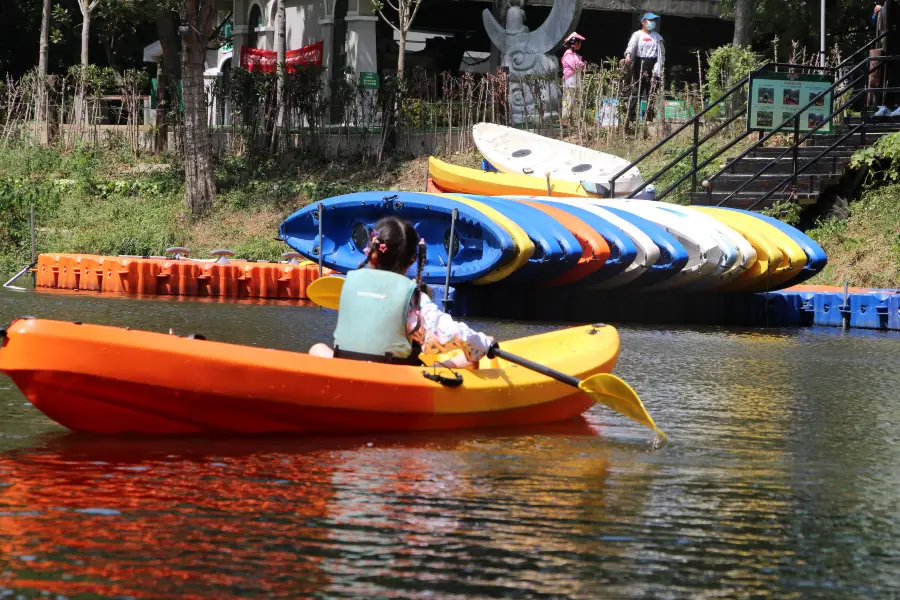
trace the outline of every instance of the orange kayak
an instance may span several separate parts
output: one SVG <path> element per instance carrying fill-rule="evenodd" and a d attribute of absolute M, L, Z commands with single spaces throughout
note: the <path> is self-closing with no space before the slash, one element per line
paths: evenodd
<path fill-rule="evenodd" d="M 313 357 L 305 353 L 266 349 L 113 327 L 28 318 L 15 320 L 0 334 L 0 371 L 10 377 L 33 405 L 60 424 L 74 431 L 106 434 L 137 433 L 162 434 L 227 433 L 254 434 L 268 432 L 303 433 L 455 429 L 555 422 L 572 418 L 588 410 L 594 401 L 577 389 L 503 360 L 483 358 L 478 369 L 458 371 L 461 384 L 453 386 L 456 374 L 448 370 Z M 619 353 L 619 337 L 614 327 L 601 325 L 576 327 L 503 342 L 505 350 L 581 378 L 613 370 Z"/>
<path fill-rule="evenodd" d="M 582 255 L 577 265 L 547 284 L 552 286 L 573 283 L 588 276 L 603 267 L 610 254 L 610 249 L 606 240 L 589 225 L 574 215 L 546 203 L 517 199 L 515 201 L 538 209 L 557 221 L 572 233 L 582 247 Z"/>

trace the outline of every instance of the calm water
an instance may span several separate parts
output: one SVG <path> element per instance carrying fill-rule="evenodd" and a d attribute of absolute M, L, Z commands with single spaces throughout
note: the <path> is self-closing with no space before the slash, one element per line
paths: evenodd
<path fill-rule="evenodd" d="M 667 330 L 621 327 L 623 350 L 616 372 L 634 386 L 671 441 L 664 449 L 650 452 L 647 432 L 597 407 L 582 422 L 519 431 L 336 438 L 125 440 L 81 437 L 66 433 L 29 405 L 9 380 L 0 376 L 0 595 L 67 597 L 497 598 L 700 597 L 856 598 L 900 596 L 900 335 L 827 329 L 744 331 L 715 329 Z M 0 323 L 22 314 L 205 335 L 211 339 L 297 350 L 330 337 L 334 316 L 314 308 L 94 297 L 70 294 L 17 294 L 0 292 Z M 545 330 L 554 326 L 471 322 L 502 339 Z"/>

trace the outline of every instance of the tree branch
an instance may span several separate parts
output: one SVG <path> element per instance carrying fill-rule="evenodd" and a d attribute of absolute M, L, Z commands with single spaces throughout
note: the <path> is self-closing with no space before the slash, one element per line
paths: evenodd
<path fill-rule="evenodd" d="M 409 17 L 408 26 L 410 28 L 414 20 L 418 11 L 422 4 L 422 0 L 414 0 L 415 5 L 413 9 L 411 17 Z"/>
<path fill-rule="evenodd" d="M 386 23 L 392 28 L 399 33 L 402 33 L 399 28 L 395 25 L 388 19 L 385 16 L 381 10 L 378 10 L 378 13 L 384 21 Z"/>
<path fill-rule="evenodd" d="M 233 11 L 229 11 L 228 15 L 224 18 L 220 24 L 215 28 L 211 36 L 212 37 L 217 37 L 224 27 L 227 22 L 233 15 Z"/>
<path fill-rule="evenodd" d="M 392 0 L 386 0 L 387 4 L 399 14 L 400 13 L 400 9 L 395 5 L 390 1 Z"/>

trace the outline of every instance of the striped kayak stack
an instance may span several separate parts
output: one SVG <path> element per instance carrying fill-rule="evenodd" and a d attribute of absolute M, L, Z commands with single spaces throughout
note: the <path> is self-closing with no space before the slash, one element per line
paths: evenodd
<path fill-rule="evenodd" d="M 776 290 L 805 281 L 823 269 L 828 259 L 820 246 L 799 230 L 768 216 L 734 209 L 684 206 L 640 200 L 545 196 L 534 194 L 482 195 L 471 193 L 359 192 L 332 198 L 300 209 L 280 224 L 281 239 L 303 256 L 335 270 L 343 273 L 363 265 L 372 228 L 379 218 L 393 215 L 411 222 L 428 246 L 424 281 L 442 285 L 449 276 L 450 285 L 503 285 L 533 287 L 577 286 L 589 289 L 716 291 L 758 292 Z"/>

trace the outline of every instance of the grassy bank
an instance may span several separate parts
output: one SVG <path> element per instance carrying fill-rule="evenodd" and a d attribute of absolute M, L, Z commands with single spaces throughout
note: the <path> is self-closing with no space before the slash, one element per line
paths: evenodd
<path fill-rule="evenodd" d="M 32 204 L 36 212 L 38 252 L 86 252 L 106 255 L 127 254 L 162 254 L 166 246 L 187 246 L 200 258 L 215 248 L 231 248 L 242 258 L 276 260 L 289 248 L 275 239 L 279 223 L 294 210 L 316 200 L 339 194 L 371 189 L 423 189 L 424 160 L 381 168 L 358 164 L 344 164 L 292 158 L 260 164 L 240 159 L 229 159 L 217 164 L 216 175 L 219 193 L 213 210 L 201 219 L 192 221 L 184 208 L 182 174 L 177 163 L 134 161 L 128 153 L 106 150 L 81 150 L 64 155 L 51 149 L 31 148 L 0 152 L 0 275 L 9 275 L 26 264 L 31 251 L 27 212 Z"/>
<path fill-rule="evenodd" d="M 850 203 L 850 217 L 844 221 L 833 217 L 819 222 L 816 227 L 806 232 L 820 243 L 830 258 L 824 272 L 808 283 L 840 285 L 848 281 L 852 286 L 890 288 L 900 288 L 900 184 L 890 184 L 866 190 L 858 200 Z"/>
<path fill-rule="evenodd" d="M 108 255 L 124 254 L 159 255 L 169 246 L 187 246 L 198 257 L 208 257 L 212 248 L 231 248 L 242 258 L 276 260 L 289 248 L 274 239 L 280 222 L 299 207 L 329 196 L 363 190 L 423 190 L 426 158 L 419 158 L 384 167 L 288 157 L 261 163 L 235 158 L 220 161 L 216 170 L 219 194 L 213 210 L 202 219 L 191 220 L 183 205 L 183 176 L 177 163 L 134 161 L 129 152 L 110 149 L 79 150 L 65 154 L 46 148 L 25 148 L 0 151 L 0 276 L 7 277 L 27 263 L 29 255 L 28 206 L 35 205 L 38 252 L 81 252 Z M 808 233 L 823 245 L 829 256 L 829 268 L 812 282 L 900 288 L 900 184 L 871 189 L 852 205 L 849 220 L 824 220 Z M 652 142 L 640 140 L 628 147 L 605 149 L 626 157 L 639 155 Z M 467 152 L 444 158 L 454 163 L 474 167 L 481 161 L 477 152 Z M 647 172 L 653 172 L 672 156 L 671 152 L 647 162 Z M 675 168 L 657 186 L 662 190 L 682 173 Z"/>

